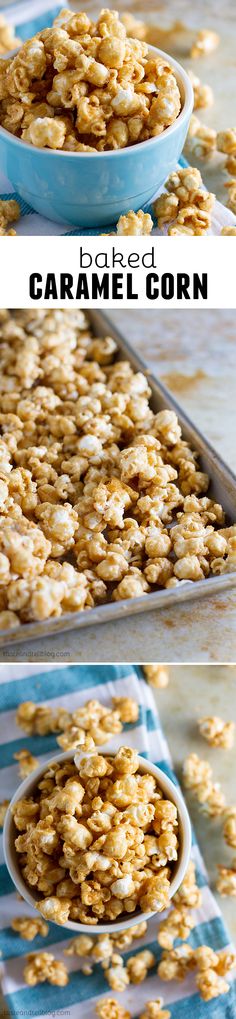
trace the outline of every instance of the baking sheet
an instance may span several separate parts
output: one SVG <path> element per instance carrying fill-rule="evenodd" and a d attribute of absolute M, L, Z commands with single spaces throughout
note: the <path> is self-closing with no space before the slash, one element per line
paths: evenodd
<path fill-rule="evenodd" d="M 185 601 L 191 601 L 211 596 L 233 587 L 236 583 L 236 572 L 210 577 L 194 583 L 187 582 L 171 589 L 160 589 L 136 598 L 115 602 L 105 603 L 94 608 L 75 613 L 67 613 L 60 617 L 24 624 L 15 630 L 0 631 L 0 647 L 51 635 L 72 629 L 76 629 L 109 621 L 146 611 L 161 608 L 168 610 L 169 605 L 177 605 Z M 151 406 L 155 414 L 164 408 L 176 411 L 184 437 L 200 455 L 201 467 L 211 478 L 211 483 L 207 494 L 216 501 L 222 504 L 229 524 L 234 523 L 236 518 L 236 477 L 225 464 L 184 412 L 166 387 L 147 369 L 145 364 L 126 339 L 114 326 L 107 315 L 97 311 L 86 312 L 95 334 L 101 337 L 112 336 L 118 345 L 120 359 L 128 359 L 135 370 L 143 372 L 147 378 L 152 391 Z"/>

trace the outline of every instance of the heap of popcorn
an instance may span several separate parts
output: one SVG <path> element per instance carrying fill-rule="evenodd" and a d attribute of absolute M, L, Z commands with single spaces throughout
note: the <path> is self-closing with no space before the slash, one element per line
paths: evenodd
<path fill-rule="evenodd" d="M 16 312 L 0 311 L 1 404 L 0 475 L 1 512 L 0 527 L 0 628 L 13 628 L 23 623 L 90 608 L 100 603 L 142 596 L 160 588 L 170 588 L 236 569 L 236 525 L 225 526 L 224 508 L 207 495 L 210 479 L 198 463 L 198 455 L 181 436 L 181 429 L 175 413 L 169 409 L 154 413 L 150 405 L 151 392 L 146 375 L 133 369 L 128 360 L 119 360 L 116 344 L 112 337 L 95 338 L 82 311 L 21 310 Z"/>
<path fill-rule="evenodd" d="M 56 18 L 52 28 L 47 28 L 23 44 L 15 56 L 0 63 L 0 122 L 5 129 L 35 146 L 77 152 L 94 152 L 122 148 L 160 134 L 177 119 L 181 108 L 180 92 L 172 67 L 164 57 L 151 55 L 146 41 L 127 37 L 125 25 L 119 18 L 118 12 L 107 9 L 102 10 L 96 23 L 92 22 L 85 12 L 76 13 L 63 9 Z"/>
<path fill-rule="evenodd" d="M 20 854 L 20 865 L 25 883 L 39 892 L 38 908 L 45 919 L 63 924 L 69 919 L 85 924 L 96 924 L 101 920 L 108 922 L 131 913 L 160 911 L 169 906 L 171 869 L 178 856 L 178 826 L 177 809 L 173 802 L 164 798 L 155 778 L 149 773 L 140 772 L 138 752 L 122 745 L 114 756 L 104 755 L 91 749 L 89 736 L 85 744 L 86 754 L 79 750 L 71 760 L 50 764 L 30 797 L 17 801 L 12 809 L 16 828 L 19 833 L 15 841 L 16 852 Z"/>

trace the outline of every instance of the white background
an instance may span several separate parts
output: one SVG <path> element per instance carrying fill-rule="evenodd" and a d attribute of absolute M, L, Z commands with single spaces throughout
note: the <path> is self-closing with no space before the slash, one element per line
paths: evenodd
<path fill-rule="evenodd" d="M 93 237 L 46 237 L 31 237 L 30 244 L 27 237 L 21 237 L 19 245 L 17 237 L 5 237 L 3 241 L 0 280 L 0 307 L 48 307 L 87 307 L 91 306 L 103 308 L 137 308 L 138 304 L 143 308 L 182 308 L 187 307 L 234 308 L 236 304 L 235 289 L 235 258 L 236 246 L 234 237 L 226 237 L 174 238 L 170 241 L 169 237 L 155 238 L 116 237 L 106 235 Z M 112 250 L 121 251 L 126 258 L 133 252 L 140 252 L 140 267 L 126 270 L 117 265 L 112 271 L 124 273 L 123 300 L 110 300 L 81 301 L 43 300 L 32 301 L 29 296 L 29 277 L 31 272 L 37 272 L 43 275 L 44 281 L 47 273 L 55 273 L 59 282 L 60 273 L 72 273 L 75 283 L 79 272 L 84 272 L 79 263 L 81 248 L 92 255 L 94 260 L 97 253 L 106 252 L 111 259 Z M 160 278 L 163 273 L 188 273 L 191 279 L 193 273 L 208 272 L 208 298 L 206 302 L 203 298 L 178 301 L 176 297 L 166 302 L 161 296 L 156 301 L 149 301 L 146 296 L 146 273 L 150 271 L 158 272 Z M 127 302 L 126 295 L 126 271 L 132 271 L 135 291 L 140 299 Z M 141 262 L 142 255 L 150 251 L 155 246 L 155 259 L 157 266 L 154 270 L 144 269 Z M 106 268 L 97 269 L 95 264 L 86 272 L 89 286 L 92 270 L 102 275 Z"/>

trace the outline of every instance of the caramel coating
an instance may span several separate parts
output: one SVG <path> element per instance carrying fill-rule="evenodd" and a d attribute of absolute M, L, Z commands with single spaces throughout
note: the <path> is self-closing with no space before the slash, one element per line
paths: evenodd
<path fill-rule="evenodd" d="M 37 906 L 44 919 L 63 925 L 70 919 L 94 925 L 102 918 L 105 922 L 136 911 L 161 911 L 169 905 L 170 882 L 172 864 L 178 858 L 178 826 L 177 809 L 171 801 L 164 799 L 153 775 L 140 773 L 137 752 L 129 747 L 121 747 L 113 757 L 91 752 L 84 757 L 82 750 L 75 755 L 75 759 L 64 764 L 51 764 L 34 790 L 34 798 L 18 801 L 13 808 L 14 821 L 18 833 L 15 842 L 23 877 L 27 885 L 35 887 L 42 894 Z M 75 940 L 68 952 L 91 956 L 105 961 L 108 981 L 113 990 L 122 990 L 130 980 L 136 982 L 144 978 L 155 958 L 145 951 L 131 959 L 125 970 L 116 949 L 145 934 L 146 925 L 141 921 L 127 940 L 99 941 L 93 946 L 89 938 Z"/>
<path fill-rule="evenodd" d="M 76 13 L 65 9 L 55 18 L 52 28 L 45 29 L 22 45 L 15 57 L 11 58 L 1 67 L 0 120 L 5 129 L 33 146 L 80 153 L 119 149 L 162 133 L 178 117 L 181 107 L 180 91 L 171 64 L 158 56 L 151 58 L 145 40 L 145 26 L 126 13 L 120 21 L 117 11 L 102 9 L 96 23 L 83 12 Z M 141 233 L 138 230 L 124 232 Z"/>
<path fill-rule="evenodd" d="M 113 337 L 95 338 L 82 311 L 34 310 L 8 312 L 0 321 L 1 387 L 0 490 L 1 507 L 0 536 L 0 626 L 9 629 L 34 621 L 90 609 L 101 603 L 146 596 L 153 590 L 199 580 L 235 569 L 236 527 L 224 528 L 223 508 L 207 496 L 210 480 L 199 464 L 197 454 L 182 437 L 176 413 L 167 409 L 154 413 L 150 405 L 151 392 L 146 375 L 133 370 L 129 361 L 120 360 Z M 172 174 L 168 183 L 167 204 L 173 193 L 181 208 L 172 229 L 189 231 L 206 229 L 211 213 L 211 197 L 199 187 L 199 172 L 190 166 Z M 30 705 L 26 732 L 55 732 L 49 710 Z M 84 744 L 78 716 L 72 718 L 59 744 L 64 749 Z M 107 721 L 108 733 L 123 731 L 116 709 Z M 105 725 L 95 725 L 96 739 L 91 728 L 89 737 L 102 744 Z"/>

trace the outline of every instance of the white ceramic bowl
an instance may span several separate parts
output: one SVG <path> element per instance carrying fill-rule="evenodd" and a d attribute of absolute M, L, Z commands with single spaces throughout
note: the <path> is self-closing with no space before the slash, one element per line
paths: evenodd
<path fill-rule="evenodd" d="M 15 838 L 20 833 L 16 830 L 11 808 L 19 800 L 33 795 L 35 787 L 51 763 L 73 760 L 75 751 L 69 751 L 64 753 L 60 753 L 50 758 L 42 764 L 28 777 L 20 784 L 10 803 L 5 820 L 3 836 L 3 841 L 6 864 L 13 882 L 21 896 L 33 907 L 37 909 L 37 902 L 43 895 L 28 887 L 24 881 L 19 865 L 19 859 L 15 847 Z M 149 773 L 154 776 L 165 797 L 171 800 L 176 805 L 178 812 L 179 834 L 179 843 L 178 858 L 173 867 L 173 875 L 170 885 L 170 898 L 174 896 L 183 880 L 189 861 L 191 846 L 191 827 L 188 813 L 183 797 L 179 790 L 163 771 L 139 755 L 139 771 L 144 774 Z M 130 928 L 142 920 L 147 920 L 155 914 L 151 912 L 142 913 L 139 909 L 137 912 L 127 915 L 127 919 L 122 918 L 113 923 L 99 923 L 93 927 L 89 925 L 69 921 L 64 924 L 65 928 L 78 934 L 87 933 L 97 935 L 101 933 L 116 932 Z M 115 756 L 114 752 L 104 751 L 99 748 L 104 756 Z"/>

